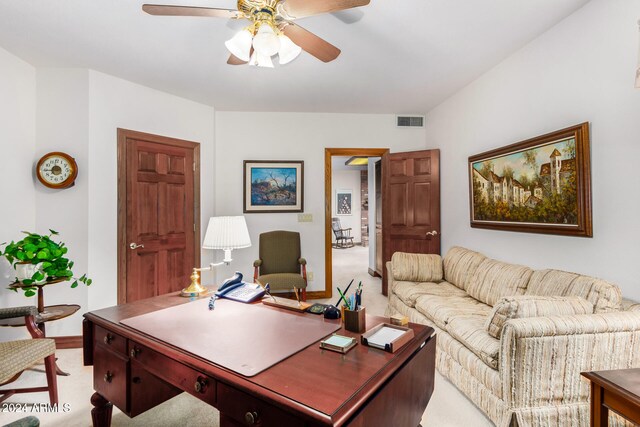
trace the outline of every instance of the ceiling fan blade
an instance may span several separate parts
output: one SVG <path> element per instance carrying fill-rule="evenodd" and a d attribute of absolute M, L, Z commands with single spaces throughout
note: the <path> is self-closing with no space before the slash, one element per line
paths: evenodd
<path fill-rule="evenodd" d="M 319 37 L 305 29 L 293 23 L 288 22 L 282 29 L 286 36 L 290 38 L 294 43 L 310 54 L 324 62 L 329 62 L 334 60 L 340 55 L 341 51 L 336 47 Z"/>
<path fill-rule="evenodd" d="M 368 5 L 371 0 L 285 0 L 282 6 L 282 8 L 287 18 L 294 19 L 324 13 L 328 13 Z"/>
<path fill-rule="evenodd" d="M 232 54 L 230 54 L 227 64 L 232 65 L 243 65 L 248 63 L 244 61 L 243 61 Z"/>
<path fill-rule="evenodd" d="M 145 4 L 141 7 L 145 12 L 152 15 L 171 16 L 186 16 L 209 17 L 232 18 L 236 18 L 240 16 L 238 10 L 228 9 L 183 6 L 165 5 Z"/>

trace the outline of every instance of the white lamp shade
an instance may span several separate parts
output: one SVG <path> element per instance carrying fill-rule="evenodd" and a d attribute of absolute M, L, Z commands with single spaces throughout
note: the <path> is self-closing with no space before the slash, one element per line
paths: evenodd
<path fill-rule="evenodd" d="M 214 217 L 210 218 L 202 247 L 205 249 L 220 249 L 225 250 L 245 248 L 251 246 L 251 241 L 244 216 L 223 216 L 221 217 Z"/>
<path fill-rule="evenodd" d="M 280 42 L 279 59 L 279 63 L 282 65 L 289 63 L 293 60 L 301 53 L 302 49 L 292 41 L 290 38 L 283 34 L 279 35 Z"/>
<path fill-rule="evenodd" d="M 254 52 L 251 57 L 249 64 L 250 65 L 269 68 L 274 68 L 273 62 L 270 56 L 262 55 L 261 55 L 254 51 Z"/>
<path fill-rule="evenodd" d="M 252 42 L 252 33 L 246 30 L 242 30 L 235 35 L 232 39 L 226 41 L 225 45 L 231 54 L 243 61 L 249 61 L 250 57 L 250 53 Z"/>
<path fill-rule="evenodd" d="M 255 51 L 260 55 L 269 56 L 269 57 L 275 55 L 280 50 L 280 40 L 270 25 L 266 24 L 262 24 L 259 28 L 253 40 L 253 46 Z"/>

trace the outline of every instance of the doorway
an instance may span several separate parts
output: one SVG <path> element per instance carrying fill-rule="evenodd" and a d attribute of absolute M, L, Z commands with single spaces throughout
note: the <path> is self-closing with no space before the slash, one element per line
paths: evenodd
<path fill-rule="evenodd" d="M 375 172 L 370 174 L 369 159 L 372 158 L 372 165 L 390 150 L 383 148 L 378 149 L 364 148 L 325 148 L 325 293 L 324 298 L 331 298 L 334 293 L 334 275 L 338 274 L 336 285 L 342 288 L 349 282 L 341 283 L 348 277 L 355 276 L 366 279 L 375 277 L 375 246 L 381 244 L 381 240 L 376 239 L 376 211 L 375 207 L 376 198 L 370 194 L 370 184 L 375 185 Z M 356 161 L 348 162 L 352 158 Z"/>
<path fill-rule="evenodd" d="M 187 286 L 192 267 L 200 264 L 200 145 L 194 142 L 122 129 L 118 129 L 118 304 L 178 291 Z"/>

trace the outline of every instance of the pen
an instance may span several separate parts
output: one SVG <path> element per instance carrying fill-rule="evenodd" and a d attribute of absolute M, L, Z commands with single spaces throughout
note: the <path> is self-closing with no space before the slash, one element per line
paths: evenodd
<path fill-rule="evenodd" d="M 298 305 L 300 305 L 300 299 L 298 291 L 296 287 L 294 286 L 293 288 L 297 299 Z"/>
<path fill-rule="evenodd" d="M 341 298 L 344 302 L 348 309 L 350 309 L 350 307 L 349 303 L 346 298 L 342 291 L 341 291 L 339 287 L 337 287 L 337 289 L 339 293 Z M 340 300 L 339 298 L 338 302 L 338 304 Z"/>
<path fill-rule="evenodd" d="M 350 287 L 354 280 L 353 278 L 347 287 L 344 293 L 343 297 L 345 296 L 348 291 Z M 340 302 L 340 298 L 339 298 L 335 305 L 336 307 L 338 306 Z"/>

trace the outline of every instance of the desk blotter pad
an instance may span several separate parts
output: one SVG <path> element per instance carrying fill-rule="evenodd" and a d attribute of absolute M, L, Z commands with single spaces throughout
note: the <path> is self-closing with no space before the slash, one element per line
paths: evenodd
<path fill-rule="evenodd" d="M 148 335 L 245 376 L 251 377 L 307 347 L 339 329 L 340 323 L 333 321 L 325 321 L 322 317 L 283 311 L 259 304 L 246 304 L 222 299 L 216 301 L 214 310 L 208 310 L 208 298 L 125 319 L 120 322 Z"/>

